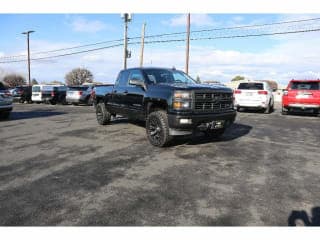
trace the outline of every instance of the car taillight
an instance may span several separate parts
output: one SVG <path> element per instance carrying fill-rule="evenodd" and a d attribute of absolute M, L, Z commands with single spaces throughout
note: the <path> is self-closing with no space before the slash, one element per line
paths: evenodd
<path fill-rule="evenodd" d="M 51 95 L 53 98 L 55 95 L 55 94 L 52 90 Z"/>
<path fill-rule="evenodd" d="M 79 95 L 83 95 L 81 94 L 84 92 L 80 91 L 78 93 Z"/>
<path fill-rule="evenodd" d="M 267 95 L 269 93 L 267 91 L 261 90 L 263 91 L 258 91 L 258 94 Z"/>
<path fill-rule="evenodd" d="M 241 94 L 241 90 L 236 90 L 235 89 L 234 94 Z"/>

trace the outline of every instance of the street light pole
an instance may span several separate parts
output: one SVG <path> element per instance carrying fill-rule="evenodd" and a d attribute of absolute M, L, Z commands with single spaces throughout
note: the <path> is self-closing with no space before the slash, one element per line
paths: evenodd
<path fill-rule="evenodd" d="M 146 23 L 144 23 L 142 28 L 141 41 L 141 46 L 140 61 L 140 67 L 143 67 L 143 63 L 144 51 L 144 47 L 145 31 Z"/>
<path fill-rule="evenodd" d="M 23 32 L 22 34 L 28 35 L 27 36 L 27 43 L 28 59 L 28 85 L 31 86 L 31 80 L 30 65 L 30 47 L 29 38 L 29 34 L 35 32 L 31 30 L 32 31 Z"/>
<path fill-rule="evenodd" d="M 121 15 L 124 20 L 124 67 L 122 68 L 126 69 L 127 67 L 128 49 L 127 51 L 128 39 L 127 34 L 128 26 L 128 22 L 132 21 L 131 20 L 131 14 L 125 13 Z"/>
<path fill-rule="evenodd" d="M 190 12 L 187 16 L 187 31 L 186 46 L 186 57 L 185 70 L 188 75 L 189 71 L 189 55 L 190 39 Z"/>

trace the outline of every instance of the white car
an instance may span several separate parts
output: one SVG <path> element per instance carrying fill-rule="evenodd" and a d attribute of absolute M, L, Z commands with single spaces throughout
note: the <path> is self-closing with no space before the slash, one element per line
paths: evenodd
<path fill-rule="evenodd" d="M 236 107 L 238 111 L 242 108 L 249 109 L 263 109 L 265 113 L 270 113 L 274 108 L 274 97 L 272 92 L 273 92 L 270 86 L 267 82 L 261 82 L 255 81 L 257 82 L 244 82 L 239 84 L 238 88 L 234 91 L 235 101 L 235 107 Z"/>

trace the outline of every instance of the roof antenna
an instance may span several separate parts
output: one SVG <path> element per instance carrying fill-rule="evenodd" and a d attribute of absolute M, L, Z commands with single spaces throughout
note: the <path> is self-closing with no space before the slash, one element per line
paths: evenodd
<path fill-rule="evenodd" d="M 174 65 L 172 68 L 172 70 L 174 70 L 175 72 L 176 69 Z"/>

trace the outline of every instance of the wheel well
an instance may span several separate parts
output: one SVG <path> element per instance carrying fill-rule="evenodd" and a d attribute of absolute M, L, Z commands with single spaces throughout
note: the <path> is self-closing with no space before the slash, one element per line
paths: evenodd
<path fill-rule="evenodd" d="M 151 114 L 149 113 L 159 110 L 165 110 L 166 112 L 167 108 L 167 104 L 164 102 L 149 102 L 147 105 L 147 114 Z"/>

